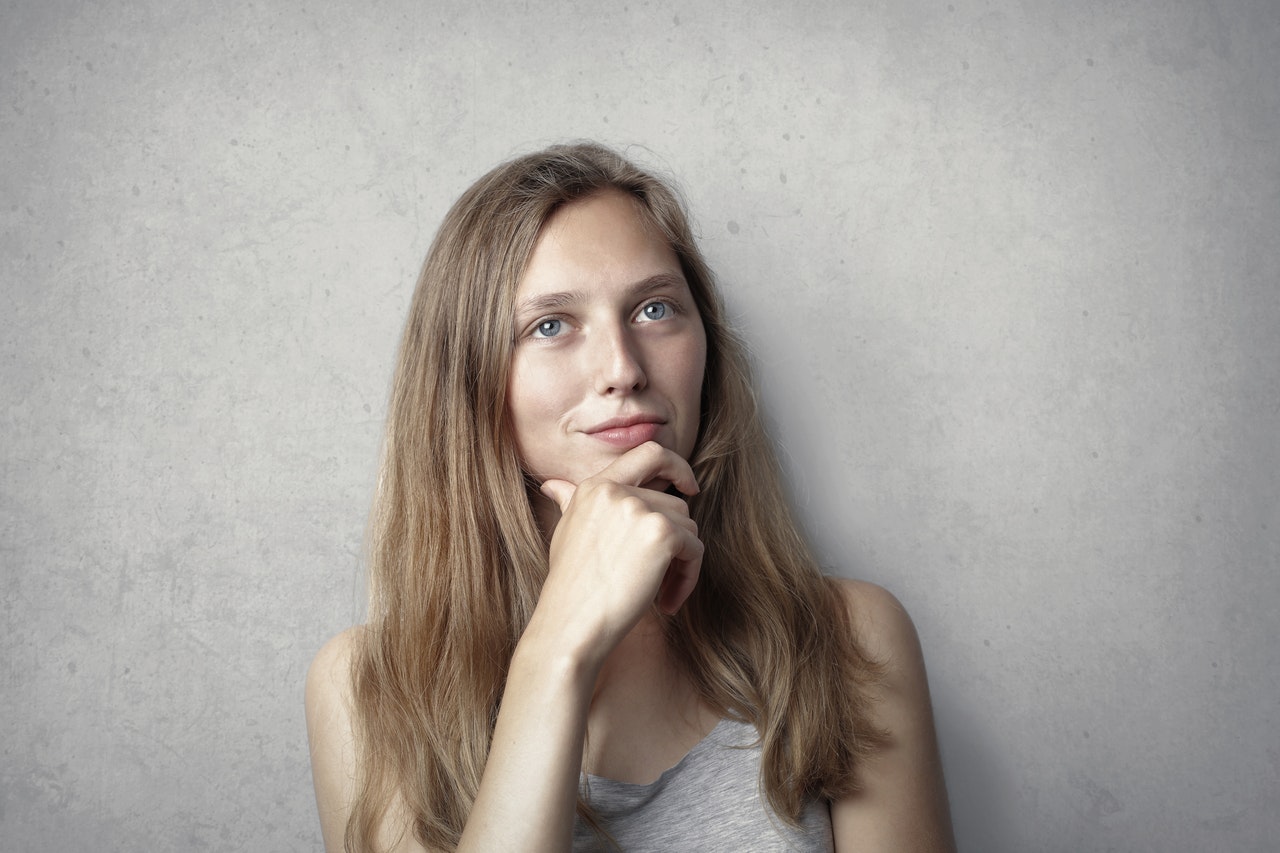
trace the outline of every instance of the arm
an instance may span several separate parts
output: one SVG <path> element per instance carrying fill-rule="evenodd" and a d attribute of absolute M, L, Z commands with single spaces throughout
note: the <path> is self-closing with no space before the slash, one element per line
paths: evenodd
<path fill-rule="evenodd" d="M 641 487 L 656 479 L 672 482 L 687 495 L 698 491 L 691 468 L 680 456 L 651 442 L 623 454 L 602 472 L 578 485 L 551 479 L 541 489 L 563 512 L 550 543 L 550 569 L 536 608 L 513 656 L 486 770 L 459 850 L 567 851 L 571 843 L 587 713 L 598 674 L 608 655 L 655 602 L 671 613 L 681 605 L 696 581 L 703 549 L 683 499 Z"/>
<path fill-rule="evenodd" d="M 489 760 L 476 804 L 459 849 L 508 849 L 505 841 L 481 842 L 520 830 L 519 849 L 568 849 L 572 828 L 586 712 L 594 679 L 590 668 L 577 665 L 572 655 L 542 652 L 546 644 L 526 631 L 513 660 Z M 352 718 L 350 667 L 361 628 L 353 628 L 327 642 L 312 663 L 307 679 L 306 708 L 313 778 L 325 850 L 329 853 L 343 853 L 344 835 L 356 793 L 358 761 Z M 402 803 L 393 801 L 383 824 L 380 844 L 394 853 L 426 853 L 410 831 L 411 819 Z"/>
<path fill-rule="evenodd" d="M 587 713 L 598 672 L 606 657 L 655 601 L 669 613 L 678 608 L 695 584 L 703 548 L 682 499 L 640 486 L 658 479 L 671 482 L 688 494 L 698 490 L 690 467 L 676 454 L 650 442 L 624 454 L 601 473 L 578 485 L 550 480 L 543 489 L 563 510 L 551 543 L 550 570 L 532 618 L 513 654 L 486 769 L 458 850 L 566 851 L 570 848 Z M 352 726 L 350 660 L 357 634 L 349 631 L 329 643 L 318 655 L 308 676 L 307 711 L 314 780 L 327 852 L 340 853 L 354 797 L 358 765 Z M 395 853 L 422 853 L 408 828 L 411 822 L 404 809 L 393 804 L 384 827 L 385 839 L 399 839 Z"/>
<path fill-rule="evenodd" d="M 890 735 L 887 744 L 859 769 L 862 791 L 832 803 L 832 819 L 837 851 L 896 851 L 949 853 L 955 849 L 922 652 L 914 626 L 899 602 L 883 588 L 863 582 L 846 581 L 842 588 L 854 624 L 866 652 L 885 667 L 884 677 L 874 694 L 872 722 Z"/>
<path fill-rule="evenodd" d="M 362 628 L 356 626 L 338 635 L 324 645 L 312 663 L 307 676 L 305 705 L 312 771 L 325 850 L 329 853 L 342 853 L 347 822 L 356 793 L 357 761 L 352 715 L 351 662 L 362 636 Z M 426 853 L 409 832 L 401 830 L 409 825 L 401 804 L 392 802 L 379 844 L 391 853 Z"/>

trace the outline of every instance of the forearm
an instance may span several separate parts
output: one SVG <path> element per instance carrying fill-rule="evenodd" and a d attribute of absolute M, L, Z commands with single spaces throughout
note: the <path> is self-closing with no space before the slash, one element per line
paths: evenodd
<path fill-rule="evenodd" d="M 598 665 L 564 650 L 532 624 L 513 655 L 489 757 L 479 791 L 458 850 L 463 851 L 518 850 L 564 852 L 570 850 L 587 714 Z"/>
<path fill-rule="evenodd" d="M 519 850 L 565 853 L 570 849 L 588 709 L 603 661 L 656 602 L 669 569 L 678 567 L 664 605 L 672 612 L 679 607 L 697 577 L 703 550 L 684 500 L 640 485 L 661 478 L 692 494 L 698 489 L 687 461 L 659 445 L 650 442 L 623 455 L 605 471 L 578 486 L 557 479 L 543 482 L 543 493 L 555 500 L 561 512 L 550 546 L 550 569 L 537 606 L 512 658 L 490 752 L 479 791 L 458 850 L 466 851 Z"/>

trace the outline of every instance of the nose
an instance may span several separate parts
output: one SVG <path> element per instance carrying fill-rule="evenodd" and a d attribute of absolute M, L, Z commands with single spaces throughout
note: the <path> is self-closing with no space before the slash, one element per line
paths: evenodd
<path fill-rule="evenodd" d="M 614 327 L 600 332 L 596 346 L 591 354 L 594 364 L 596 379 L 596 389 L 600 394 L 609 395 L 624 394 L 642 390 L 647 384 L 647 378 L 643 367 L 641 355 L 634 340 L 625 327 Z"/>

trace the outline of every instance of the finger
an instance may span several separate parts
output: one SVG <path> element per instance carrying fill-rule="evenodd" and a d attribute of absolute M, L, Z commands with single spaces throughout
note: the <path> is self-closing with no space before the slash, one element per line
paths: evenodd
<path fill-rule="evenodd" d="M 572 482 L 556 479 L 548 479 L 541 484 L 540 491 L 555 502 L 562 512 L 566 511 L 576 491 L 577 487 Z"/>
<path fill-rule="evenodd" d="M 637 446 L 617 458 L 598 475 L 619 483 L 638 486 L 655 481 L 665 481 L 675 485 L 682 494 L 693 495 L 698 493 L 699 487 L 689 463 L 678 454 L 654 442 L 650 441 Z"/>
<path fill-rule="evenodd" d="M 658 606 L 658 610 L 671 615 L 680 609 L 697 585 L 703 562 L 704 545 L 695 533 L 686 533 L 681 539 L 681 548 L 668 566 L 666 571 L 658 585 L 658 593 L 654 600 Z"/>
<path fill-rule="evenodd" d="M 676 560 L 672 562 L 661 582 L 655 601 L 659 611 L 667 615 L 674 615 L 689 597 L 696 585 L 700 572 L 701 558 L 693 560 Z"/>
<path fill-rule="evenodd" d="M 638 496 L 652 509 L 674 519 L 689 517 L 689 505 L 686 499 L 682 496 L 660 492 L 654 492 L 646 488 Z"/>

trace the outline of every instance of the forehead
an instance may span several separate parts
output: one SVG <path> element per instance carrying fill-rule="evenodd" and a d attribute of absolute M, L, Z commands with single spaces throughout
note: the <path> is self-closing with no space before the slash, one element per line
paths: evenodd
<path fill-rule="evenodd" d="M 680 263 L 674 251 L 661 232 L 642 212 L 637 201 L 623 192 L 608 190 L 563 206 L 544 225 L 517 289 L 517 302 L 539 293 L 564 291 L 587 292 L 629 285 L 658 276 L 669 276 L 684 281 Z"/>

